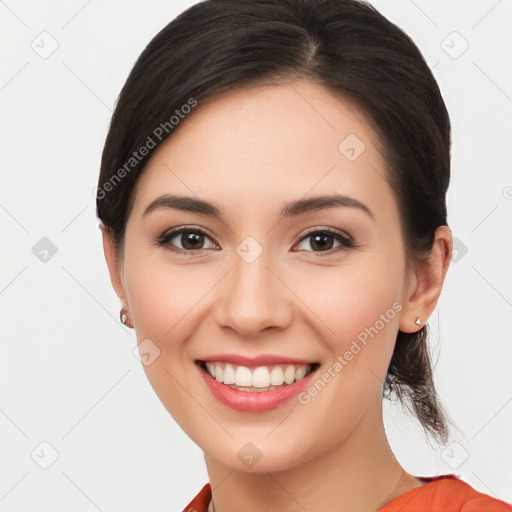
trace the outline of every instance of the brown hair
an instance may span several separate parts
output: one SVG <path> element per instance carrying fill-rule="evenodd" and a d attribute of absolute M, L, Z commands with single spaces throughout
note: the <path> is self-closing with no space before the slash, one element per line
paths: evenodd
<path fill-rule="evenodd" d="M 113 233 L 117 255 L 121 259 L 126 222 L 132 206 L 135 186 L 154 150 L 174 132 L 172 118 L 183 118 L 184 106 L 203 101 L 219 92 L 268 80 L 309 79 L 352 101 L 367 114 L 379 136 L 381 151 L 387 163 L 387 178 L 396 195 L 401 215 L 403 235 L 409 263 L 424 261 L 433 247 L 435 228 L 447 224 L 446 193 L 450 176 L 450 119 L 436 81 L 416 45 L 403 31 L 366 2 L 353 0 L 206 0 L 194 5 L 182 13 L 156 35 L 137 60 L 118 98 L 103 152 L 97 194 L 97 215 Z M 384 386 L 384 397 L 393 393 L 414 412 L 425 430 L 439 440 L 445 441 L 448 436 L 447 418 L 435 391 L 431 361 L 427 346 L 427 325 L 416 333 L 399 332 Z"/>

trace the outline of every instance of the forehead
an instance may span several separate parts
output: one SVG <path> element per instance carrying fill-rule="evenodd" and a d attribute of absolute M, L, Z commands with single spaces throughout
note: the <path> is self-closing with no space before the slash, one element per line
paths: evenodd
<path fill-rule="evenodd" d="M 251 87 L 223 92 L 200 104 L 184 119 L 169 138 L 160 145 L 146 166 L 137 186 L 133 214 L 140 215 L 151 200 L 164 193 L 192 195 L 231 207 L 239 213 L 243 210 L 248 215 L 260 213 L 274 205 L 276 210 L 285 202 L 305 196 L 337 192 L 373 205 L 372 209 L 396 212 L 395 198 L 385 178 L 385 162 L 378 148 L 379 140 L 365 114 L 349 101 L 336 97 L 323 87 L 308 81 L 301 81 L 296 83 Z"/>

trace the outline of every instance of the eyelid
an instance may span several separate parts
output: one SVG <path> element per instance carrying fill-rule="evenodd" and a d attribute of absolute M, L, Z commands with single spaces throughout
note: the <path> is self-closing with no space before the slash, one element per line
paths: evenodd
<path fill-rule="evenodd" d="M 294 247 L 298 244 L 311 236 L 311 235 L 316 233 L 321 234 L 326 234 L 336 239 L 340 242 L 340 246 L 326 251 L 294 251 L 297 252 L 306 252 L 315 254 L 319 256 L 326 255 L 330 255 L 342 250 L 357 248 L 359 246 L 350 234 L 334 228 L 317 226 L 309 229 L 297 239 L 293 246 Z"/>
<path fill-rule="evenodd" d="M 175 235 L 180 233 L 184 231 L 196 231 L 202 234 L 206 235 L 212 239 L 214 239 L 214 235 L 204 228 L 200 227 L 196 225 L 181 225 L 174 228 L 170 228 L 163 233 L 159 238 L 160 239 L 167 238 L 171 235 Z"/>
<path fill-rule="evenodd" d="M 171 245 L 170 240 L 178 235 L 188 231 L 200 233 L 210 239 L 215 246 L 219 246 L 212 234 L 207 230 L 198 226 L 192 225 L 182 225 L 178 227 L 168 229 L 155 240 L 157 244 L 164 247 L 169 245 L 168 249 L 176 253 L 191 255 L 201 253 L 207 249 L 189 250 L 182 249 Z"/>
<path fill-rule="evenodd" d="M 347 233 L 341 230 L 335 229 L 336 228 L 324 227 L 321 226 L 319 227 L 308 228 L 304 234 L 297 241 L 301 241 L 308 236 L 314 233 L 327 233 L 333 235 L 337 235 L 349 241 L 354 242 L 353 238 Z"/>
<path fill-rule="evenodd" d="M 318 226 L 310 228 L 295 241 L 292 247 L 303 241 L 313 234 L 317 233 L 322 234 L 327 234 L 337 239 L 340 243 L 339 247 L 325 251 L 293 251 L 296 252 L 311 252 L 320 256 L 323 254 L 329 255 L 343 249 L 349 249 L 358 247 L 352 236 L 345 232 L 334 228 Z M 163 246 L 169 245 L 170 240 L 180 234 L 188 231 L 200 233 L 210 239 L 214 245 L 219 246 L 215 239 L 208 230 L 195 225 L 183 225 L 178 227 L 167 229 L 161 236 L 156 239 L 157 244 Z M 182 254 L 193 255 L 194 253 L 199 254 L 209 249 L 187 250 L 173 246 L 168 249 L 173 252 Z"/>

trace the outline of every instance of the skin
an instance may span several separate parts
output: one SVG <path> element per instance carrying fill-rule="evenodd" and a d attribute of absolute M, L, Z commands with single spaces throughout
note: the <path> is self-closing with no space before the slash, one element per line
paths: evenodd
<path fill-rule="evenodd" d="M 152 157 L 138 183 L 133 207 L 127 221 L 123 259 L 116 261 L 110 232 L 102 226 L 105 255 L 113 286 L 136 331 L 138 342 L 148 338 L 160 349 L 160 356 L 143 369 L 159 398 L 187 435 L 203 449 L 216 512 L 252 511 L 345 510 L 354 512 L 374 510 L 422 483 L 404 471 L 390 449 L 383 427 L 381 390 L 398 331 L 415 332 L 421 328 L 414 321 L 419 316 L 424 324 L 435 308 L 450 261 L 452 246 L 451 230 L 445 225 L 437 229 L 429 264 L 407 264 L 396 196 L 384 178 L 385 163 L 376 146 L 378 139 L 366 117 L 349 102 L 333 96 L 327 89 L 306 80 L 291 84 L 267 85 L 225 92 L 198 106 Z M 319 362 L 321 375 L 366 327 L 372 326 L 396 302 L 402 308 L 306 406 L 294 399 L 263 413 L 235 411 L 216 401 L 201 379 L 194 361 L 213 353 L 286 355 Z M 374 218 L 357 208 L 344 206 L 311 212 L 279 221 L 276 216 L 286 202 L 336 192 L 358 199 L 370 209 Z M 224 222 L 205 215 L 163 208 L 142 216 L 150 202 L 163 193 L 181 194 L 215 202 L 225 215 Z M 155 243 L 165 230 L 190 224 L 207 230 L 212 236 L 204 239 L 204 250 L 190 249 L 191 255 L 177 254 Z M 356 248 L 343 248 L 336 239 L 327 237 L 327 250 L 315 246 L 313 237 L 303 239 L 308 228 L 332 228 L 348 234 L 359 244 Z M 235 250 L 246 236 L 253 236 L 264 250 L 254 262 L 248 264 Z M 355 134 L 367 147 L 355 161 L 349 161 L 337 147 L 350 134 Z M 236 455 L 248 441 L 261 452 L 261 459 L 249 469 Z M 171 239 L 177 248 L 188 247 L 183 236 Z"/>

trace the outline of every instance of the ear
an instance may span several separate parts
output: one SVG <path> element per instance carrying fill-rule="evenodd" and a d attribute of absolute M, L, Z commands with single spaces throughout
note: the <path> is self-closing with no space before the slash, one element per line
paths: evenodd
<path fill-rule="evenodd" d="M 435 233 L 435 240 L 427 262 L 417 264 L 408 279 L 408 286 L 404 300 L 399 329 L 403 332 L 410 333 L 419 331 L 424 325 L 436 307 L 451 259 L 453 247 L 451 229 L 447 226 L 439 226 Z M 414 323 L 419 316 L 421 320 L 421 325 Z"/>
<path fill-rule="evenodd" d="M 123 306 L 126 307 L 124 287 L 122 273 L 122 269 L 120 267 L 115 254 L 113 235 L 111 230 L 100 221 L 100 227 L 102 232 L 104 253 L 110 276 L 111 283 Z"/>

